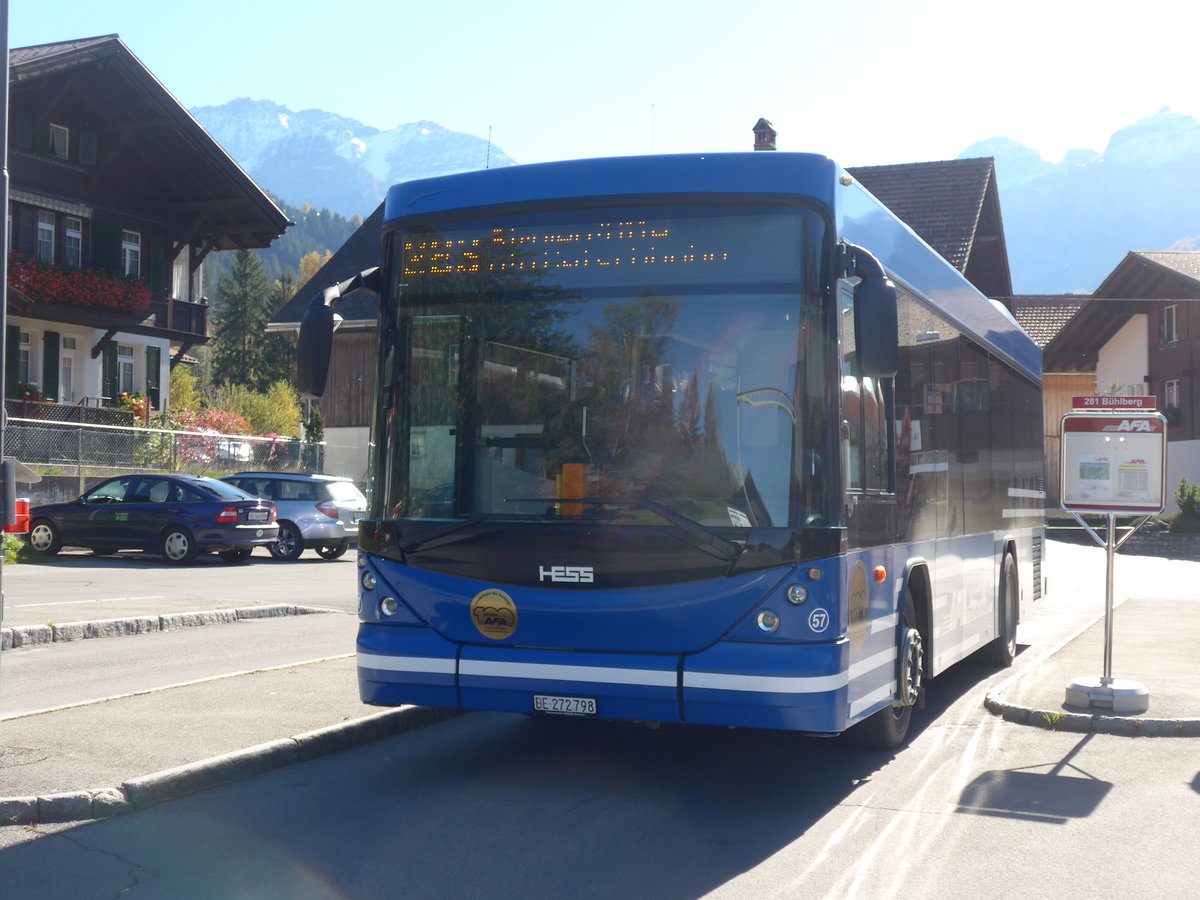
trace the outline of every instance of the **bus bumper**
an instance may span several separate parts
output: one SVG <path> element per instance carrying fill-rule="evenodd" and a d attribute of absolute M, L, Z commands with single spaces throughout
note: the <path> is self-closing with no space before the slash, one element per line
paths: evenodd
<path fill-rule="evenodd" d="M 851 724 L 846 643 L 794 644 L 722 642 L 703 652 L 687 656 L 542 650 L 453 644 L 426 627 L 384 626 L 362 623 L 358 640 L 358 669 L 361 700 L 374 705 L 413 704 L 464 709 L 535 713 L 535 696 L 592 700 L 597 718 L 737 726 L 831 734 L 845 730 Z"/>
<path fill-rule="evenodd" d="M 682 675 L 682 702 L 687 723 L 788 730 L 827 734 L 842 732 L 848 725 L 848 691 L 847 646 L 845 642 L 790 644 L 720 642 L 705 652 L 685 657 Z"/>

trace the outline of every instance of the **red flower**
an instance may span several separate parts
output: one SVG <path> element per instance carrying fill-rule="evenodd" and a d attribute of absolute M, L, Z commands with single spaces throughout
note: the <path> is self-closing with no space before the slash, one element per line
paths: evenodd
<path fill-rule="evenodd" d="M 42 261 L 26 258 L 14 253 L 9 255 L 9 285 L 37 302 L 123 310 L 136 313 L 148 310 L 152 299 L 150 288 L 146 283 L 135 279 L 121 278 L 93 269 L 75 269 L 56 266 Z"/>

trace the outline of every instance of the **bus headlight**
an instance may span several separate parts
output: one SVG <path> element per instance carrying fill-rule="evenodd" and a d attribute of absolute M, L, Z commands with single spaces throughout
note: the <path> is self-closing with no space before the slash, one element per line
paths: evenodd
<path fill-rule="evenodd" d="M 764 632 L 770 633 L 776 631 L 780 624 L 779 616 L 770 610 L 764 610 L 758 613 L 756 620 L 758 628 Z"/>
<path fill-rule="evenodd" d="M 787 589 L 787 598 L 790 603 L 794 605 L 801 605 L 807 601 L 809 594 L 808 589 L 802 584 L 797 583 L 790 585 Z"/>
<path fill-rule="evenodd" d="M 374 589 L 378 583 L 375 575 L 372 571 L 368 570 L 362 574 L 361 581 L 362 586 L 364 589 L 369 591 Z"/>
<path fill-rule="evenodd" d="M 381 614 L 385 617 L 389 617 L 395 615 L 399 608 L 397 601 L 394 597 L 388 596 L 381 599 L 379 606 Z"/>

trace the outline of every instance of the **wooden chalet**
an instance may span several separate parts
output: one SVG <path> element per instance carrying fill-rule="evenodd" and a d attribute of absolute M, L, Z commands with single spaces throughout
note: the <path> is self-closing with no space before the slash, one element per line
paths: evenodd
<path fill-rule="evenodd" d="M 1045 369 L 1056 377 L 1073 378 L 1077 389 L 1090 380 L 1093 390 L 1075 390 L 1076 395 L 1092 393 L 1107 394 L 1153 395 L 1169 421 L 1167 477 L 1168 508 L 1173 510 L 1172 494 L 1181 477 L 1200 482 L 1200 396 L 1196 378 L 1200 360 L 1200 251 L 1130 251 L 1096 290 L 1081 306 L 1044 347 Z M 1059 417 L 1047 418 L 1047 431 L 1059 425 Z"/>
<path fill-rule="evenodd" d="M 993 159 L 988 157 L 940 161 L 848 168 L 848 172 L 989 298 L 1003 298 L 1013 294 Z"/>
<path fill-rule="evenodd" d="M 157 410 L 168 405 L 169 369 L 188 349 L 208 341 L 208 311 L 200 265 L 211 251 L 266 247 L 288 227 L 288 219 L 157 80 L 115 34 L 11 50 L 8 149 L 10 180 L 8 216 L 10 243 L 5 375 L 7 396 L 84 407 L 116 405 L 121 394 L 145 394 Z"/>

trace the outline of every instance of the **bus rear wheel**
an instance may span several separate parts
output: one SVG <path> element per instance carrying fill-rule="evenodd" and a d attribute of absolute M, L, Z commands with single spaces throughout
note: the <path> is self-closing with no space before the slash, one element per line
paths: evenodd
<path fill-rule="evenodd" d="M 926 676 L 925 653 L 923 639 L 917 625 L 915 606 L 910 594 L 906 591 L 902 611 L 898 644 L 898 696 L 891 706 L 878 711 L 851 729 L 847 734 L 858 745 L 869 749 L 892 750 L 904 742 L 910 725 L 913 708 L 920 702 Z"/>

